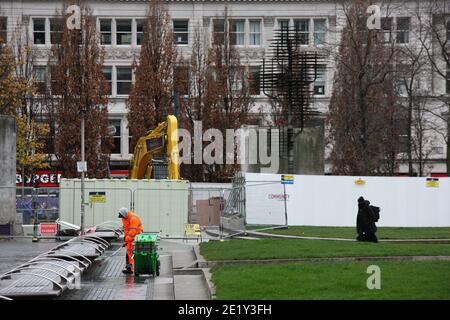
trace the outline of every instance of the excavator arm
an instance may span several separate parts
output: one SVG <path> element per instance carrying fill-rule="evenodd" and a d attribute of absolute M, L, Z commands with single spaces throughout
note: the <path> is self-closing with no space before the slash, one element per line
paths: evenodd
<path fill-rule="evenodd" d="M 168 179 L 173 180 L 180 180 L 180 170 L 178 144 L 178 130 L 177 119 L 174 115 L 169 115 L 166 121 L 161 123 L 154 129 L 149 131 L 146 136 L 140 137 L 134 149 L 134 153 L 131 160 L 131 166 L 130 179 L 138 179 L 151 178 L 153 169 L 152 162 L 155 155 L 165 154 L 167 158 L 168 174 Z"/>

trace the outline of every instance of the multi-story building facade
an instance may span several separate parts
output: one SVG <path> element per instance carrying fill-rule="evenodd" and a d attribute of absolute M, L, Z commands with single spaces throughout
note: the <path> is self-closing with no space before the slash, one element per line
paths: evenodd
<path fill-rule="evenodd" d="M 236 0 L 232 1 L 184 0 L 168 0 L 167 5 L 171 16 L 178 50 L 184 57 L 188 58 L 193 40 L 193 30 L 198 27 L 206 33 L 213 34 L 220 31 L 214 21 L 224 16 L 225 7 L 232 23 L 233 43 L 240 52 L 242 64 L 246 65 L 253 74 L 257 75 L 275 32 L 279 28 L 286 25 L 295 26 L 303 35 L 305 49 L 320 50 L 327 45 L 337 51 L 340 40 L 340 32 L 345 25 L 346 20 L 339 1 L 325 0 L 269 1 Z M 130 86 L 134 80 L 132 62 L 138 57 L 143 30 L 143 22 L 149 1 L 141 0 L 91 0 L 86 1 L 97 21 L 97 27 L 100 37 L 100 45 L 105 48 L 104 74 L 110 85 L 108 115 L 113 128 L 115 146 L 111 159 L 111 169 L 126 169 L 131 155 L 127 118 L 126 102 Z M 61 12 L 63 1 L 53 0 L 24 0 L 12 1 L 0 0 L 0 36 L 9 40 L 18 29 L 25 33 L 36 51 L 35 68 L 36 78 L 44 84 L 46 80 L 48 57 L 52 44 L 58 41 L 58 33 L 57 12 Z M 325 115 L 330 101 L 335 70 L 335 60 L 329 55 L 325 61 L 326 65 L 323 72 L 319 73 L 313 86 L 315 107 Z M 411 43 L 413 37 L 409 34 L 416 18 L 407 13 L 416 6 L 421 5 L 419 1 L 402 1 L 403 5 L 394 10 L 389 24 L 399 35 L 399 45 Z M 446 172 L 445 161 L 446 150 L 444 140 L 438 137 L 439 142 L 435 147 L 427 170 L 432 173 L 442 173 Z M 255 101 L 253 112 L 261 118 L 260 124 L 264 126 L 270 117 L 270 105 L 267 98 L 260 89 L 253 91 Z M 438 96 L 450 92 L 449 82 L 435 75 L 430 75 L 430 95 Z M 330 164 L 325 162 L 325 172 L 330 172 Z M 406 172 L 408 167 L 401 165 L 400 172 Z"/>

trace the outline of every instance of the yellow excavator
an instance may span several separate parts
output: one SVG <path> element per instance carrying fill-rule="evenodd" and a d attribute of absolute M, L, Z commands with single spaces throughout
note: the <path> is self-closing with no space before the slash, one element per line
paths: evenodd
<path fill-rule="evenodd" d="M 174 180 L 180 180 L 180 170 L 178 144 L 178 130 L 177 119 L 174 115 L 169 115 L 166 121 L 159 124 L 155 129 L 148 131 L 145 136 L 140 137 L 135 147 L 134 152 L 130 164 L 131 164 L 130 179 L 152 179 L 157 178 L 155 167 L 160 163 L 167 164 L 167 179 Z M 156 159 L 156 156 L 162 156 L 162 159 Z"/>

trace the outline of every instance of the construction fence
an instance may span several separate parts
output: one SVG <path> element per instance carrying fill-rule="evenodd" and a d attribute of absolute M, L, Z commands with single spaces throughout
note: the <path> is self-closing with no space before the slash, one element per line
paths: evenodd
<path fill-rule="evenodd" d="M 243 175 L 238 174 L 230 184 L 206 183 L 191 183 L 184 181 L 177 184 L 171 184 L 164 180 L 153 180 L 151 184 L 139 181 L 132 185 L 119 179 L 107 182 L 103 180 L 86 181 L 85 192 L 85 213 L 84 226 L 95 226 L 108 221 L 120 222 L 116 212 L 122 207 L 127 207 L 140 216 L 146 231 L 161 232 L 162 236 L 173 237 L 183 237 L 185 224 L 198 224 L 204 228 L 218 229 L 221 234 L 243 233 L 247 230 L 284 227 L 292 221 L 293 208 L 289 205 L 291 192 L 286 192 L 286 187 L 277 180 L 245 180 Z M 20 187 L 15 188 L 17 220 L 10 222 L 23 225 L 23 230 L 33 231 L 32 226 L 36 223 L 54 222 L 60 220 L 79 226 L 81 225 L 81 190 L 80 181 L 76 179 L 62 179 L 60 186 L 44 188 Z M 8 234 L 11 228 L 3 226 L 1 234 Z"/>
<path fill-rule="evenodd" d="M 231 184 L 197 184 L 183 183 L 175 187 L 171 185 L 138 185 L 131 187 L 117 185 L 113 187 L 105 185 L 98 184 L 86 183 L 85 192 L 85 211 L 84 226 L 95 226 L 106 221 L 120 221 L 117 216 L 117 211 L 122 207 L 126 207 L 135 212 L 141 217 L 145 231 L 162 231 L 164 236 L 183 236 L 184 224 L 190 223 L 205 226 L 219 226 L 220 218 L 231 190 Z M 78 181 L 63 181 L 60 187 L 39 188 L 27 187 L 0 188 L 0 192 L 9 192 L 16 195 L 16 219 L 5 220 L 0 228 L 0 234 L 9 235 L 13 229 L 12 225 L 22 225 L 25 232 L 32 230 L 35 223 L 45 223 L 60 220 L 79 226 L 81 225 L 81 188 Z"/>

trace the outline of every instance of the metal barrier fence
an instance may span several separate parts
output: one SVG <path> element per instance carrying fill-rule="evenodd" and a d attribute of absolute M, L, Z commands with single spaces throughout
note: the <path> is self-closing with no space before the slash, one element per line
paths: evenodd
<path fill-rule="evenodd" d="M 144 188 L 131 189 L 127 188 L 107 188 L 101 187 L 85 188 L 85 226 L 94 226 L 101 222 L 111 220 L 118 220 L 117 213 L 119 208 L 126 207 L 138 214 L 146 225 L 158 225 L 161 230 L 166 230 L 167 236 L 171 233 L 180 235 L 178 231 L 174 231 L 172 225 L 180 226 L 189 223 L 197 223 L 203 226 L 219 226 L 222 213 L 226 206 L 227 200 L 232 192 L 231 188 L 220 188 L 209 185 L 203 187 L 197 184 L 184 189 Z M 53 187 L 48 188 L 18 187 L 7 188 L 0 186 L 0 193 L 8 190 L 10 194 L 15 195 L 16 217 L 10 220 L 10 224 L 23 225 L 22 229 L 29 233 L 34 232 L 33 225 L 45 222 L 53 222 L 59 219 L 79 226 L 81 214 L 81 188 Z M 12 226 L 7 226 L 3 234 L 7 235 L 11 234 Z"/>
<path fill-rule="evenodd" d="M 284 228 L 288 225 L 287 212 L 287 204 L 289 200 L 289 195 L 286 191 L 285 186 L 279 181 L 245 181 L 244 175 L 236 175 L 233 184 L 228 201 L 220 219 L 220 238 L 226 238 L 246 234 L 250 231 L 262 231 L 272 229 Z"/>
<path fill-rule="evenodd" d="M 222 234 L 232 235 L 270 228 L 280 228 L 287 224 L 287 203 L 289 199 L 289 195 L 285 193 L 283 185 L 278 181 L 246 181 L 242 176 L 236 175 L 231 188 L 215 187 L 210 184 L 191 186 L 187 189 L 143 188 L 132 189 L 126 188 L 106 188 L 102 187 L 86 188 L 85 221 L 85 226 L 94 226 L 104 221 L 117 220 L 117 210 L 122 207 L 127 207 L 141 216 L 145 225 L 158 226 L 159 230 L 148 230 L 153 231 L 163 230 L 168 236 L 175 233 L 179 236 L 181 225 L 188 223 L 199 224 L 203 227 L 218 227 Z M 60 219 L 80 226 L 81 196 L 80 188 L 70 188 L 54 187 L 48 188 L 14 187 L 17 217 L 13 223 L 31 226 L 35 223 L 50 222 Z M 1 187 L 0 192 L 4 191 L 6 187 Z"/>

